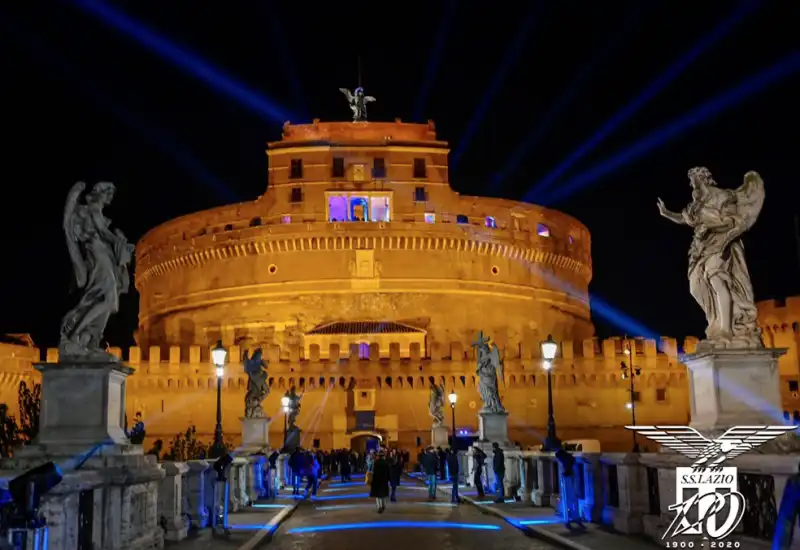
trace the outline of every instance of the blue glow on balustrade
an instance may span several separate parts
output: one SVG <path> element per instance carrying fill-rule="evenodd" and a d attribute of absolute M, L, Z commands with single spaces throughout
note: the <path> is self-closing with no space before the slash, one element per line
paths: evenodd
<path fill-rule="evenodd" d="M 501 529 L 498 525 L 483 524 L 439 522 L 381 521 L 383 522 L 354 523 L 344 524 L 325 525 L 293 528 L 288 531 L 289 534 L 306 534 L 318 532 L 323 532 L 366 529 L 383 529 L 400 528 L 423 529 L 463 529 L 474 530 L 497 531 Z"/>
<path fill-rule="evenodd" d="M 250 505 L 254 508 L 271 509 L 275 508 L 276 509 L 283 509 L 288 507 L 288 505 L 280 504 L 261 504 L 258 503 Z"/>
<path fill-rule="evenodd" d="M 316 506 L 314 510 L 321 511 L 333 511 L 355 509 L 366 508 L 375 509 L 375 503 L 361 503 L 359 504 L 348 504 L 328 505 Z M 409 502 L 401 501 L 390 505 L 391 508 L 401 507 L 416 506 L 450 507 L 456 507 L 456 503 L 444 502 L 423 502 L 413 501 Z"/>

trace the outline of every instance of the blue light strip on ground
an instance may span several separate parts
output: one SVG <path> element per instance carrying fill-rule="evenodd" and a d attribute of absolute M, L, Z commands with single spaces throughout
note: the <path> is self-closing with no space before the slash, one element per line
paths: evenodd
<path fill-rule="evenodd" d="M 553 524 L 560 523 L 562 520 L 558 517 L 554 517 L 552 518 L 546 518 L 531 520 L 525 520 L 515 521 L 520 525 L 536 525 Z"/>
<path fill-rule="evenodd" d="M 328 505 L 316 506 L 315 509 L 319 511 L 330 511 L 364 508 L 375 508 L 375 503 L 364 504 L 350 504 Z M 388 505 L 391 508 L 395 507 L 416 506 L 452 507 L 458 506 L 454 503 L 444 502 L 401 502 L 403 501 Z"/>
<path fill-rule="evenodd" d="M 499 526 L 487 524 L 456 523 L 444 522 L 410 522 L 399 521 L 395 522 L 379 522 L 326 525 L 293 528 L 288 531 L 288 534 L 306 534 L 318 532 L 340 531 L 347 530 L 370 529 L 409 528 L 428 529 L 463 529 L 474 530 L 497 531 L 501 529 Z"/>

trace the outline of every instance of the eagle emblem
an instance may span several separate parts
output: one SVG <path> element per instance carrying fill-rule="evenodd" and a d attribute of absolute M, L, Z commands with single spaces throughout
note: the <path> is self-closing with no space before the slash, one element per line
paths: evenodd
<path fill-rule="evenodd" d="M 696 430 L 688 426 L 625 426 L 625 428 L 635 432 L 693 460 L 692 468 L 696 471 L 721 471 L 723 462 L 737 457 L 797 428 L 796 426 L 740 426 L 732 427 L 720 436 L 713 439 L 706 438 Z"/>

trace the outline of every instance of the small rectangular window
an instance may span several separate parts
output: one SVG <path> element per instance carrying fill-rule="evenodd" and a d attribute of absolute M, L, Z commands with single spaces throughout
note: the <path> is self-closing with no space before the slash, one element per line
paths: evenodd
<path fill-rule="evenodd" d="M 291 223 L 291 216 L 287 215 L 283 216 L 282 215 L 281 222 L 282 223 L 286 224 Z"/>
<path fill-rule="evenodd" d="M 550 237 L 550 230 L 548 226 L 544 224 L 539 223 L 538 225 L 537 223 L 537 234 L 542 237 Z"/>
<path fill-rule="evenodd" d="M 426 172 L 426 162 L 424 158 L 415 158 L 413 162 L 413 177 L 418 179 L 427 177 Z"/>
<path fill-rule="evenodd" d="M 788 381 L 789 391 L 794 392 L 796 392 L 800 390 L 800 385 L 797 380 L 792 380 Z"/>
<path fill-rule="evenodd" d="M 290 167 L 290 179 L 303 179 L 303 163 L 302 159 L 292 159 Z"/>
<path fill-rule="evenodd" d="M 456 216 L 456 223 L 459 224 L 468 224 L 469 220 L 467 216 L 465 215 L 460 214 Z"/>
<path fill-rule="evenodd" d="M 386 170 L 385 159 L 378 157 L 379 158 L 374 158 L 373 163 L 373 178 L 386 178 Z"/>
<path fill-rule="evenodd" d="M 662 402 L 666 401 L 666 389 L 660 388 L 656 390 L 656 399 L 658 402 Z"/>
<path fill-rule="evenodd" d="M 345 167 L 344 158 L 338 157 L 333 158 L 332 171 L 332 178 L 340 179 L 345 177 Z"/>
<path fill-rule="evenodd" d="M 495 218 L 491 216 L 487 216 L 485 222 L 486 227 L 489 228 L 495 228 L 497 227 Z"/>
<path fill-rule="evenodd" d="M 430 224 L 434 224 L 435 222 L 435 213 L 425 213 L 424 215 L 424 219 L 425 223 Z"/>
<path fill-rule="evenodd" d="M 303 199 L 302 188 L 300 187 L 295 187 L 291 189 L 290 202 L 293 203 L 301 203 Z"/>
<path fill-rule="evenodd" d="M 416 187 L 414 193 L 414 201 L 417 202 L 426 202 L 427 200 L 427 196 L 426 189 L 423 187 Z"/>
<path fill-rule="evenodd" d="M 635 402 L 640 402 L 641 400 L 641 396 L 639 391 L 633 391 L 632 394 L 632 401 Z"/>

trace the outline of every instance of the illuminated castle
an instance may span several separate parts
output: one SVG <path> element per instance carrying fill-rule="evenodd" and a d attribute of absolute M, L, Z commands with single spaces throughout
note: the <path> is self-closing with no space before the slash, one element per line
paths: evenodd
<path fill-rule="evenodd" d="M 282 441 L 280 398 L 291 385 L 304 393 L 298 423 L 309 447 L 316 438 L 323 448 L 358 446 L 357 438 L 376 437 L 408 449 L 430 440 L 429 387 L 438 382 L 457 392 L 456 423 L 458 430 L 475 431 L 480 404 L 471 344 L 481 329 L 503 350 L 506 380 L 500 394 L 509 413 L 509 436 L 524 446 L 536 444 L 547 420 L 547 385 L 539 354 L 539 343 L 550 335 L 562 345 L 554 370 L 555 414 L 561 439 L 600 439 L 606 450 L 627 450 L 631 435 L 621 427 L 630 422 L 628 381 L 621 377 L 620 361 L 631 362 L 624 350 L 632 345 L 634 366 L 641 369 L 635 393 L 637 422 L 644 424 L 684 424 L 689 414 L 685 369 L 678 361 L 676 340 L 594 340 L 587 292 L 592 273 L 589 231 L 580 222 L 558 211 L 512 201 L 459 195 L 448 186 L 448 143 L 437 140 L 433 124 L 366 122 L 323 123 L 317 120 L 307 125 L 284 125 L 282 141 L 268 144 L 269 178 L 266 192 L 255 200 L 187 215 L 154 228 L 138 243 L 135 283 L 141 297 L 137 344 L 123 356 L 138 372 L 128 380 L 128 415 L 143 412 L 149 438 L 169 438 L 192 423 L 209 439 L 214 425 L 216 382 L 208 351 L 219 339 L 230 349 L 223 399 L 225 435 L 238 440 L 247 378 L 239 360 L 244 349 L 261 346 L 269 363 L 271 392 L 263 407 L 274 419 L 270 430 L 274 447 Z M 3 362 L 2 398 L 13 403 L 18 379 L 30 375 L 31 350 L 25 357 Z M 792 353 L 781 361 L 782 373 L 797 382 L 797 328 Z M 691 352 L 696 341 L 688 338 L 683 351 Z M 47 350 L 47 361 L 57 360 L 57 350 Z M 785 392 L 785 400 L 796 399 L 796 393 Z M 776 339 L 767 345 L 789 347 Z"/>

